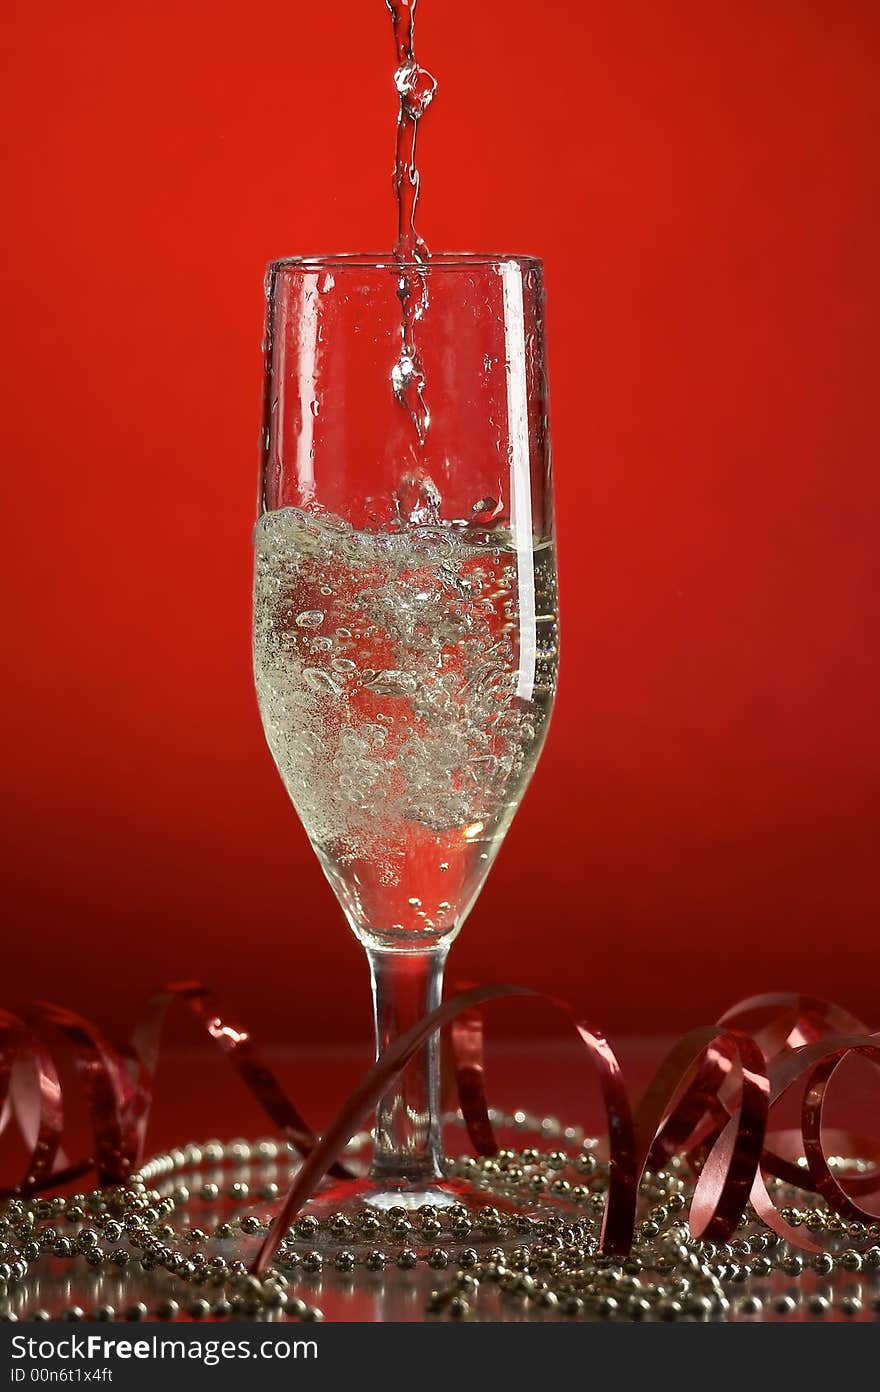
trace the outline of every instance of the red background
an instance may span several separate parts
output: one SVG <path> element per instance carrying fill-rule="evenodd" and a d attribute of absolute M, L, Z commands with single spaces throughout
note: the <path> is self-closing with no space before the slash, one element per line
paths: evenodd
<path fill-rule="evenodd" d="M 422 230 L 431 246 L 536 252 L 546 259 L 564 629 L 561 695 L 546 753 L 496 869 L 454 952 L 454 975 L 525 982 L 566 993 L 614 1030 L 666 1030 L 707 1019 L 744 992 L 781 985 L 835 995 L 877 1023 L 880 783 L 878 543 L 877 245 L 880 10 L 869 0 L 707 0 L 452 4 L 422 0 L 418 52 L 441 86 L 421 135 Z M 56 996 L 120 1028 L 148 987 L 167 976 L 201 975 L 268 1038 L 367 1038 L 367 974 L 268 758 L 252 694 L 249 651 L 250 531 L 255 498 L 263 264 L 274 254 L 388 246 L 393 224 L 389 179 L 395 114 L 390 25 L 382 0 L 338 0 L 330 7 L 159 0 L 152 5 L 38 0 L 6 16 L 0 101 L 12 148 L 4 158 L 2 244 L 3 541 L 3 869 L 6 918 L 3 1003 Z"/>

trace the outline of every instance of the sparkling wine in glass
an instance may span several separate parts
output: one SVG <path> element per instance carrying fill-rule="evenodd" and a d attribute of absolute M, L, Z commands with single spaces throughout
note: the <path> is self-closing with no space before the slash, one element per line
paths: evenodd
<path fill-rule="evenodd" d="M 439 1002 L 445 958 L 483 884 L 531 777 L 546 734 L 557 680 L 558 635 L 541 263 L 529 257 L 461 254 L 404 263 L 399 258 L 359 255 L 285 259 L 271 264 L 267 277 L 266 384 L 258 517 L 255 532 L 254 657 L 256 688 L 267 741 L 284 784 L 352 930 L 366 948 L 373 982 L 377 1055 Z M 437 1039 L 418 1054 L 378 1107 L 373 1163 L 367 1179 L 340 1185 L 318 1201 L 337 1210 L 351 1200 L 382 1205 L 460 1202 L 463 1186 L 444 1180 L 438 1113 Z M 409 294 L 418 289 L 419 380 L 413 393 L 401 344 L 401 288 Z"/>

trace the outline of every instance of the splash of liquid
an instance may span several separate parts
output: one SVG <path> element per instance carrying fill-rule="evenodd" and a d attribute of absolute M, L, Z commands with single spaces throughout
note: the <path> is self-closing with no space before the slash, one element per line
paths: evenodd
<path fill-rule="evenodd" d="M 416 161 L 416 146 L 419 122 L 433 99 L 437 85 L 431 74 L 419 66 L 415 57 L 413 32 L 417 0 L 385 0 L 392 19 L 397 64 L 394 79 L 400 100 L 393 185 L 397 202 L 398 228 L 395 255 L 397 262 L 397 291 L 402 310 L 402 338 L 400 355 L 391 372 L 392 387 L 397 401 L 409 412 L 420 446 L 424 445 L 431 415 L 425 399 L 425 378 L 416 341 L 416 326 L 427 308 L 427 278 L 428 248 L 416 230 L 415 218 L 420 188 L 420 176 Z"/>

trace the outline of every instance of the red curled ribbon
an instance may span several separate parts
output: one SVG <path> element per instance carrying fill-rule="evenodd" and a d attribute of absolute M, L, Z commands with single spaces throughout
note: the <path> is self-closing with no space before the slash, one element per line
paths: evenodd
<path fill-rule="evenodd" d="M 822 1116 L 827 1087 L 834 1072 L 847 1054 L 853 1051 L 869 1059 L 876 1064 L 880 1063 L 880 1036 L 874 1036 L 874 1044 L 845 1044 L 836 1052 L 826 1056 L 815 1066 L 808 1079 L 804 1103 L 802 1128 L 805 1155 L 814 1185 L 831 1209 L 843 1218 L 872 1225 L 880 1216 L 878 1210 L 864 1208 L 857 1204 L 832 1174 L 822 1145 Z"/>
<path fill-rule="evenodd" d="M 430 1034 L 449 1025 L 460 1109 L 476 1153 L 490 1156 L 498 1150 L 486 1096 L 482 1007 L 501 997 L 542 999 L 561 1012 L 576 1032 L 602 1093 L 608 1148 L 608 1183 L 600 1244 L 605 1254 L 624 1255 L 631 1247 L 644 1170 L 660 1167 L 675 1153 L 685 1159 L 697 1176 L 688 1219 L 694 1236 L 723 1242 L 734 1231 L 749 1201 L 763 1221 L 793 1245 L 815 1251 L 813 1240 L 785 1220 L 772 1201 L 764 1176 L 773 1176 L 817 1193 L 839 1217 L 871 1223 L 880 1215 L 855 1200 L 880 1188 L 880 1173 L 833 1175 L 826 1146 L 878 1164 L 880 1140 L 822 1128 L 827 1088 L 840 1063 L 853 1052 L 880 1065 L 880 1038 L 842 1007 L 814 998 L 780 994 L 755 997 L 733 1007 L 714 1025 L 690 1031 L 671 1048 L 633 1110 L 616 1055 L 601 1030 L 576 1016 L 565 1003 L 518 986 L 476 987 L 453 996 L 397 1041 L 370 1068 L 320 1140 L 262 1060 L 248 1030 L 226 1019 L 212 994 L 198 982 L 170 983 L 149 999 L 129 1044 L 114 1045 L 90 1022 L 64 1007 L 41 1003 L 21 1018 L 0 1010 L 0 1136 L 16 1122 L 29 1152 L 23 1176 L 0 1193 L 33 1194 L 93 1172 L 101 1184 L 122 1183 L 142 1161 L 165 1019 L 172 1005 L 184 1004 L 232 1064 L 268 1117 L 304 1160 L 255 1262 L 256 1271 L 267 1267 L 292 1219 L 327 1174 L 346 1176 L 341 1157 L 347 1143 L 391 1083 Z M 59 1041 L 72 1053 L 79 1084 L 91 1116 L 94 1154 L 71 1163 L 65 1154 L 62 1087 L 52 1051 Z M 803 1088 L 800 1131 L 767 1134 L 769 1108 L 796 1085 Z"/>
<path fill-rule="evenodd" d="M 30 1153 L 23 1180 L 12 1190 L 0 1191 L 4 1193 L 35 1190 L 46 1177 L 57 1171 L 63 1123 L 63 1117 L 60 1081 L 51 1055 L 38 1036 L 29 1031 L 22 1021 L 5 1011 L 0 1011 L 0 1135 L 14 1116 L 25 1140 L 30 1146 Z M 20 1060 L 30 1063 L 35 1076 L 36 1087 L 22 1088 L 10 1099 L 10 1090 L 14 1068 Z"/>
<path fill-rule="evenodd" d="M 208 1034 L 235 1066 L 243 1082 L 279 1131 L 303 1157 L 309 1155 L 316 1144 L 315 1134 L 273 1074 L 258 1055 L 250 1033 L 242 1026 L 233 1024 L 222 1016 L 215 998 L 209 990 L 196 981 L 169 984 L 151 997 L 132 1039 L 133 1051 L 146 1067 L 151 1083 L 156 1073 L 165 1018 L 170 1007 L 179 1001 L 186 1004 L 205 1028 Z M 139 1126 L 139 1152 L 143 1153 L 151 1090 L 142 1109 Z M 330 1172 L 342 1179 L 350 1173 L 343 1165 L 334 1163 Z"/>
<path fill-rule="evenodd" d="M 462 1008 L 451 1024 L 449 1033 L 451 1046 L 453 1080 L 469 1137 L 476 1154 L 489 1156 L 496 1154 L 499 1148 L 496 1141 L 489 1114 L 485 1084 L 483 1016 L 478 1006 Z"/>

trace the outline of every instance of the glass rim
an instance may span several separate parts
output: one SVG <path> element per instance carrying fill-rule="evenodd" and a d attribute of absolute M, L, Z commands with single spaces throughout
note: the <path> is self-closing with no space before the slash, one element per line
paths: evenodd
<path fill-rule="evenodd" d="M 267 271 L 298 270 L 325 270 L 366 269 L 379 271 L 403 268 L 409 270 L 465 271 L 476 268 L 484 268 L 514 262 L 524 271 L 543 271 L 543 260 L 535 255 L 494 252 L 475 252 L 459 251 L 432 253 L 425 262 L 412 259 L 397 260 L 392 251 L 374 253 L 364 252 L 346 252 L 282 257 L 271 260 L 268 264 Z"/>

